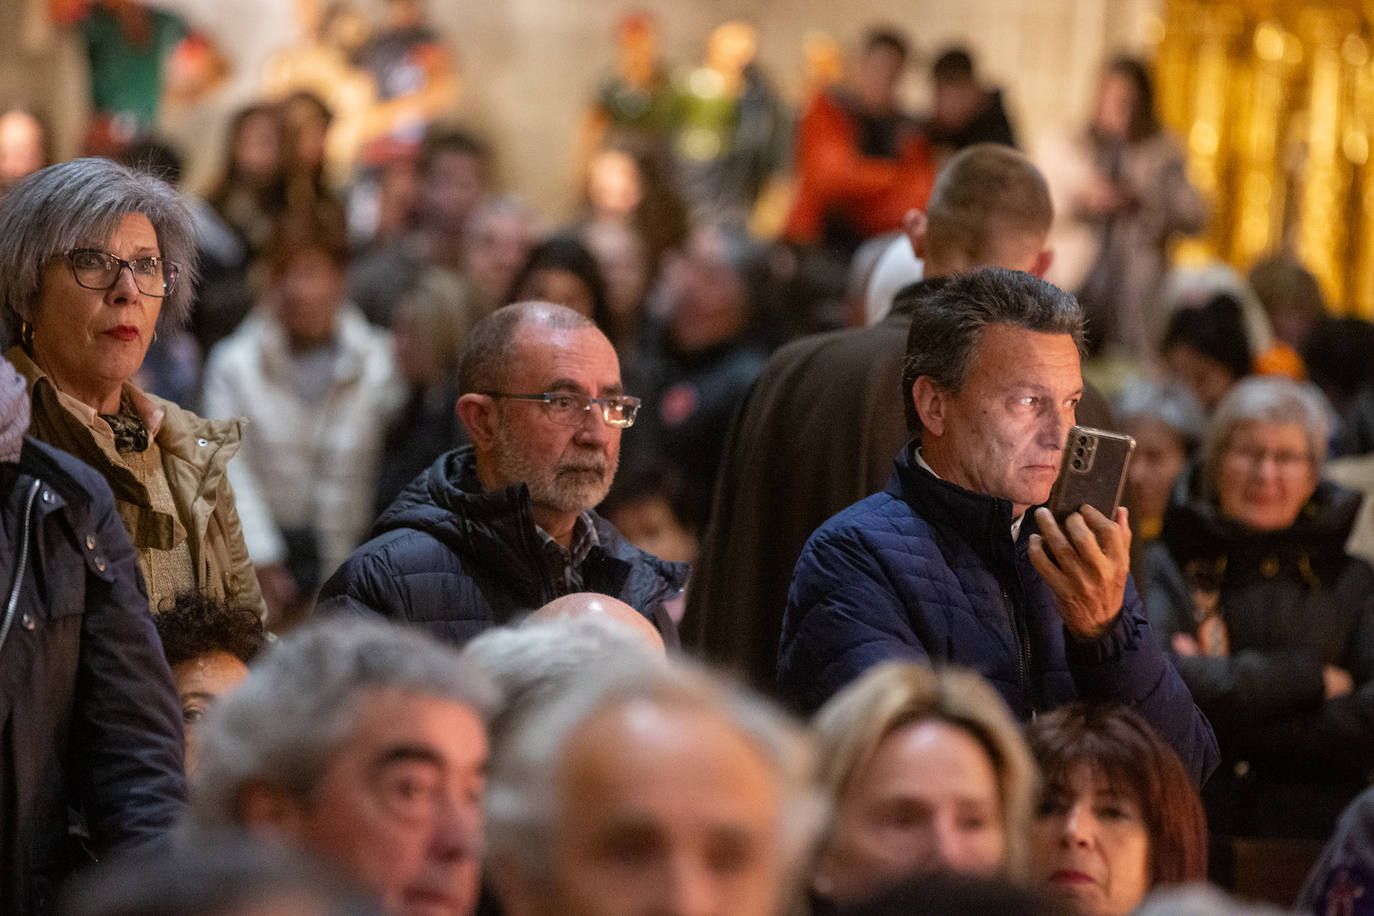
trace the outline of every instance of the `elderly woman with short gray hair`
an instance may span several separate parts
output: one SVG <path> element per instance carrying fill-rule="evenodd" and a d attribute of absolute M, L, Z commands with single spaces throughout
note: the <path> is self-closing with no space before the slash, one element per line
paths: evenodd
<path fill-rule="evenodd" d="M 1146 602 L 1155 632 L 1177 654 L 1176 665 L 1216 731 L 1224 760 L 1203 791 L 1212 830 L 1220 836 L 1306 835 L 1323 839 L 1345 804 L 1359 792 L 1374 761 L 1374 568 L 1344 551 L 1360 497 L 1320 478 L 1330 433 L 1327 406 L 1316 389 L 1278 377 L 1251 377 L 1237 384 L 1217 406 L 1198 467 L 1181 479 L 1158 542 L 1147 555 Z"/>
<path fill-rule="evenodd" d="M 189 310 L 194 276 L 195 245 L 191 219 L 178 193 L 159 179 L 103 159 L 78 159 L 45 168 L 21 181 L 0 202 L 0 311 L 11 346 L 5 356 L 25 377 L 32 402 L 32 435 L 85 461 L 103 475 L 114 492 L 120 514 L 134 542 L 154 613 L 179 592 L 193 589 L 262 607 L 261 594 L 245 546 L 225 468 L 239 446 L 240 421 L 206 421 L 168 401 L 141 392 L 133 382 L 160 324 L 183 322 Z"/>

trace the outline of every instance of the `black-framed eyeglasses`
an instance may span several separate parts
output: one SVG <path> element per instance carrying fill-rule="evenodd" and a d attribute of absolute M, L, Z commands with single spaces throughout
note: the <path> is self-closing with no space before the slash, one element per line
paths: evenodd
<path fill-rule="evenodd" d="M 180 265 L 157 256 L 150 256 L 126 260 L 100 249 L 80 248 L 68 252 L 66 256 L 71 266 L 76 282 L 83 287 L 94 290 L 107 290 L 117 283 L 121 270 L 128 268 L 138 289 L 145 295 L 161 298 L 171 294 L 180 271 Z"/>
<path fill-rule="evenodd" d="M 518 394 L 488 391 L 480 392 L 488 397 L 542 402 L 547 414 L 553 421 L 566 426 L 577 427 L 582 425 L 593 404 L 598 405 L 603 419 L 607 424 L 625 429 L 633 425 L 641 403 L 640 398 L 624 395 L 615 395 L 598 398 L 575 392 L 554 392 L 538 394 Z"/>

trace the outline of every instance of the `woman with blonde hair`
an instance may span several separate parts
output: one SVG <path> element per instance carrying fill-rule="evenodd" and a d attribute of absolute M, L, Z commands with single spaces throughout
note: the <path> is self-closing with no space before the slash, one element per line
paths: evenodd
<path fill-rule="evenodd" d="M 915 873 L 940 871 L 1019 878 L 1024 877 L 1038 772 L 1015 721 L 996 691 L 973 672 L 951 669 L 936 671 L 915 663 L 889 663 L 877 666 L 830 700 L 817 714 L 813 724 L 819 740 L 821 781 L 834 803 L 832 817 L 810 879 L 817 912 L 858 901 Z"/>

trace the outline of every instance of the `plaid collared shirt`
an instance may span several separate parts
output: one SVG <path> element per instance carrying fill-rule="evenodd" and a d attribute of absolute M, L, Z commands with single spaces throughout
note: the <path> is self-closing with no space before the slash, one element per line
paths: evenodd
<path fill-rule="evenodd" d="M 570 549 L 566 549 L 538 525 L 534 526 L 544 544 L 544 551 L 549 570 L 560 591 L 560 596 L 584 590 L 584 585 L 581 568 L 592 548 L 600 544 L 590 513 L 584 510 L 574 524 Z"/>

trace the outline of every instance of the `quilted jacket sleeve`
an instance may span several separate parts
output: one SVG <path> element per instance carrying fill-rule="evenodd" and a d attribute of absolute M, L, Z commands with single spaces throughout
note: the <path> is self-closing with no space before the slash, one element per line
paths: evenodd
<path fill-rule="evenodd" d="M 1081 643 L 1065 632 L 1066 657 L 1080 697 L 1087 700 L 1129 705 L 1145 717 L 1177 752 L 1197 785 L 1202 785 L 1220 760 L 1217 742 L 1212 726 L 1194 702 L 1190 691 L 1151 632 L 1133 580 L 1128 580 L 1123 606 L 1114 624 L 1099 639 Z"/>
<path fill-rule="evenodd" d="M 929 657 L 910 624 L 910 617 L 871 546 L 852 530 L 841 529 L 813 536 L 798 560 L 784 616 L 777 670 L 777 683 L 781 697 L 806 714 L 812 713 L 849 682 L 877 663 L 897 659 L 929 663 Z"/>
<path fill-rule="evenodd" d="M 369 542 L 354 552 L 322 586 L 315 610 L 316 615 L 339 616 L 385 617 L 396 620 L 407 620 L 406 601 L 401 578 L 390 562 L 390 551 L 380 547 L 374 542 Z"/>

